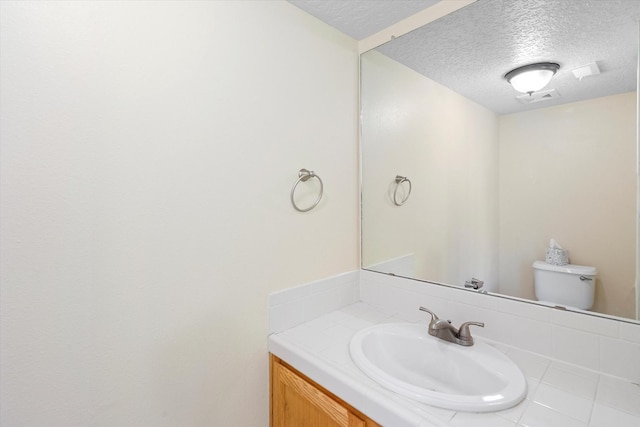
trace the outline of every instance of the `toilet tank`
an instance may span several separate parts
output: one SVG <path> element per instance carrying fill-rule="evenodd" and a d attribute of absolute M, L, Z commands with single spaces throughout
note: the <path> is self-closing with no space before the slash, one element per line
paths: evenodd
<path fill-rule="evenodd" d="M 540 301 L 550 302 L 554 304 L 586 310 L 590 309 L 593 305 L 595 290 L 595 279 L 597 272 L 595 267 L 575 265 L 569 264 L 561 266 L 549 264 L 542 261 L 536 261 L 533 263 L 534 275 L 534 285 L 536 298 Z"/>

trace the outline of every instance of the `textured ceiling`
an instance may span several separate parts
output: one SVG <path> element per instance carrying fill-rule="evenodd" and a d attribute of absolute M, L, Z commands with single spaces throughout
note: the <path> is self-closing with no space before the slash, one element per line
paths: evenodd
<path fill-rule="evenodd" d="M 378 51 L 500 114 L 505 114 L 635 90 L 637 77 L 638 25 L 640 18 L 640 0 L 480 0 L 382 46 Z M 364 1 L 358 0 L 328 1 L 294 0 L 297 6 L 312 4 L 327 15 L 339 15 L 324 19 L 317 10 L 312 14 L 355 38 L 374 33 L 395 22 L 388 22 L 397 10 L 401 10 L 399 21 L 406 17 L 407 9 L 399 5 L 413 4 L 419 12 L 434 2 L 386 0 Z M 531 63 L 548 61 L 557 62 L 562 67 L 545 90 L 554 89 L 559 96 L 546 101 L 527 105 L 516 100 L 519 95 L 503 78 L 504 74 L 514 68 Z M 602 74 L 577 80 L 570 70 L 596 61 Z M 389 18 L 383 23 L 378 21 L 374 29 L 365 30 L 360 24 L 372 21 L 371 15 Z M 340 20 L 343 29 L 333 23 Z"/>
<path fill-rule="evenodd" d="M 440 0 L 288 0 L 293 4 L 326 23 L 354 38 L 360 40 L 378 32 L 438 2 Z"/>

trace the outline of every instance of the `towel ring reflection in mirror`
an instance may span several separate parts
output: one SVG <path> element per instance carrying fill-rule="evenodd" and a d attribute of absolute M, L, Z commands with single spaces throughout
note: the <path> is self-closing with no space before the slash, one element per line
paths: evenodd
<path fill-rule="evenodd" d="M 313 172 L 303 168 L 299 170 L 298 177 L 299 177 L 294 184 L 290 194 L 291 203 L 296 210 L 300 212 L 306 212 L 316 207 L 322 198 L 323 194 L 323 183 L 320 177 Z M 319 181 L 320 187 L 319 193 L 317 198 L 313 204 L 309 207 L 303 209 L 298 206 L 295 201 L 294 196 L 296 188 L 300 182 L 305 182 L 312 178 L 315 178 Z"/>
<path fill-rule="evenodd" d="M 406 177 L 401 176 L 397 175 L 395 179 L 396 186 L 393 195 L 393 201 L 396 206 L 402 206 L 408 199 L 411 193 L 412 187 L 411 181 Z M 404 182 L 408 183 L 408 190 L 404 196 L 398 202 L 398 189 L 401 188 L 402 183 L 406 183 Z"/>

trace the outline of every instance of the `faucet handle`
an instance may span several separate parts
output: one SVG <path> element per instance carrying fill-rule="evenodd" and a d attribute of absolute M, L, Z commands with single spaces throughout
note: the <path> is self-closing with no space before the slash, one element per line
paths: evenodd
<path fill-rule="evenodd" d="M 429 313 L 431 316 L 431 322 L 434 322 L 440 319 L 438 317 L 435 313 L 428 309 L 424 307 L 420 306 L 418 310 L 423 311 Z"/>
<path fill-rule="evenodd" d="M 468 346 L 473 344 L 473 338 L 470 333 L 469 326 L 477 326 L 484 327 L 484 322 L 479 322 L 472 321 L 463 323 L 460 327 L 458 337 L 461 341 L 469 342 Z"/>

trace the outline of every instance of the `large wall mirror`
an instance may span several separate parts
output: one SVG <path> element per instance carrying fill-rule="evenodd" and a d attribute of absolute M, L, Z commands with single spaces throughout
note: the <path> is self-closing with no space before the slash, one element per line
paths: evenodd
<path fill-rule="evenodd" d="M 638 222 L 637 85 L 639 0 L 584 1 L 580 0 L 480 0 L 361 55 L 362 161 L 362 261 L 364 269 L 459 287 L 475 278 L 485 283 L 481 291 L 535 301 L 533 262 L 544 259 L 551 238 L 568 251 L 570 264 L 597 268 L 594 304 L 589 311 L 637 320 L 636 271 Z M 544 88 L 531 94 L 517 92 L 503 77 L 512 69 L 537 62 L 555 62 L 561 67 Z"/>

